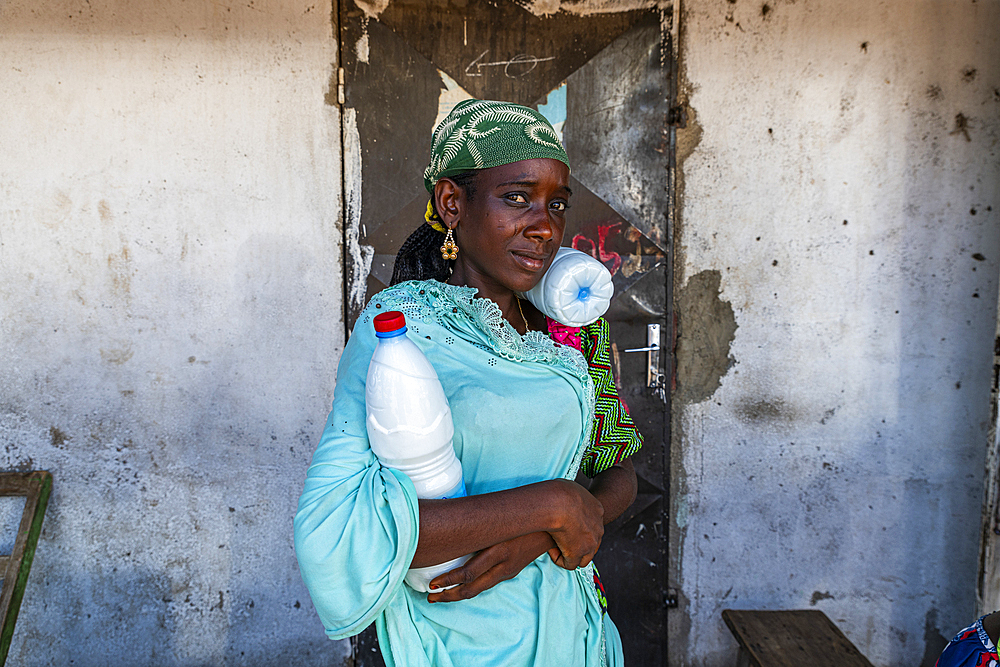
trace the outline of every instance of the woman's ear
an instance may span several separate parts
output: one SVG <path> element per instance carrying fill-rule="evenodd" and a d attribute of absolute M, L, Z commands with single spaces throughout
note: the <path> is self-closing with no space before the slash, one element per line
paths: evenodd
<path fill-rule="evenodd" d="M 464 193 L 454 182 L 446 178 L 442 178 L 437 183 L 434 190 L 435 204 L 438 214 L 444 226 L 450 229 L 455 229 L 459 221 L 462 207 L 464 203 Z"/>

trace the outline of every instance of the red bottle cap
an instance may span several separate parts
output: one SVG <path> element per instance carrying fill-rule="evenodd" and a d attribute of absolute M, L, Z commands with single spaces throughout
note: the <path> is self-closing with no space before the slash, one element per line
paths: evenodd
<path fill-rule="evenodd" d="M 374 328 L 376 332 L 385 333 L 395 331 L 406 326 L 406 322 L 404 314 L 399 311 L 388 311 L 376 315 L 374 319 Z"/>

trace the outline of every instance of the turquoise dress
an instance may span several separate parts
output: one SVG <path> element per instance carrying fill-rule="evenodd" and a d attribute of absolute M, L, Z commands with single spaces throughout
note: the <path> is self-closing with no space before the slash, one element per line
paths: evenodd
<path fill-rule="evenodd" d="M 507 323 L 493 300 L 473 298 L 477 290 L 431 281 L 410 281 L 382 291 L 362 313 L 340 361 L 332 411 L 308 472 L 295 521 L 295 546 L 301 572 L 330 639 L 347 638 L 375 622 L 385 662 L 390 667 L 466 667 L 470 665 L 536 666 L 566 665 L 598 667 L 623 665 L 619 635 L 601 605 L 592 565 L 571 572 L 555 565 L 545 553 L 518 574 L 469 600 L 434 604 L 402 583 L 418 541 L 418 502 L 408 477 L 380 464 L 369 447 L 365 426 L 364 386 L 369 362 L 377 342 L 371 320 L 377 313 L 398 309 L 406 315 L 408 335 L 434 365 L 450 404 L 455 426 L 454 448 L 461 461 L 469 495 L 482 494 L 556 478 L 574 479 L 588 442 L 594 407 L 593 385 L 583 355 L 572 347 L 556 345 L 546 334 L 533 331 L 522 337 Z"/>

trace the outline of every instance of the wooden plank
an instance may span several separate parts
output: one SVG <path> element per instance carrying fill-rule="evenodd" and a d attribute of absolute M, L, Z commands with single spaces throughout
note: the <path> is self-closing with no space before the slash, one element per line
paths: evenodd
<path fill-rule="evenodd" d="M 823 612 L 818 610 L 763 611 L 751 610 L 727 610 L 722 611 L 723 619 L 749 658 L 749 664 L 758 667 L 799 667 L 804 664 L 813 667 L 872 667 L 872 665 Z"/>
<path fill-rule="evenodd" d="M 37 480 L 31 477 L 32 473 L 0 473 L 0 496 L 7 497 L 13 496 L 24 497 L 31 495 L 35 490 L 37 486 Z"/>
<path fill-rule="evenodd" d="M 27 473 L 0 473 L 0 496 L 26 496 L 26 502 L 12 552 L 4 569 L 6 574 L 0 594 L 0 667 L 4 664 L 6 660 L 40 532 L 52 484 L 52 475 L 45 471 L 35 471 Z"/>

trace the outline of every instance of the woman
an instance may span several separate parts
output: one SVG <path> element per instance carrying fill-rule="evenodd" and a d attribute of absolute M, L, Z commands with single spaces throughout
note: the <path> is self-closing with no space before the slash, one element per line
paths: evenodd
<path fill-rule="evenodd" d="M 619 633 L 606 615 L 603 594 L 591 561 L 600 544 L 604 525 L 620 515 L 635 498 L 636 477 L 628 458 L 642 443 L 615 394 L 608 363 L 607 323 L 602 320 L 579 332 L 558 326 L 516 295 L 533 287 L 548 268 L 562 239 L 570 191 L 568 159 L 551 125 L 536 111 L 508 103 L 471 100 L 459 104 L 435 131 L 425 181 L 431 195 L 426 222 L 403 244 L 393 278 L 406 280 L 378 294 L 361 315 L 340 362 L 333 409 L 310 468 L 295 521 L 296 551 L 303 576 L 331 639 L 352 636 L 375 620 L 386 665 L 622 665 Z M 376 313 L 399 309 L 406 315 L 409 335 L 434 365 L 449 400 L 455 424 L 454 449 L 461 460 L 469 497 L 446 500 L 417 500 L 407 476 L 380 465 L 367 444 L 363 385 L 376 342 L 371 321 Z M 421 595 L 401 582 L 407 568 L 433 565 L 477 551 L 463 567 L 435 578 L 431 588 L 456 587 Z M 593 479 L 589 491 L 572 481 L 582 464 Z M 595 414 L 595 380 L 602 403 Z"/>

